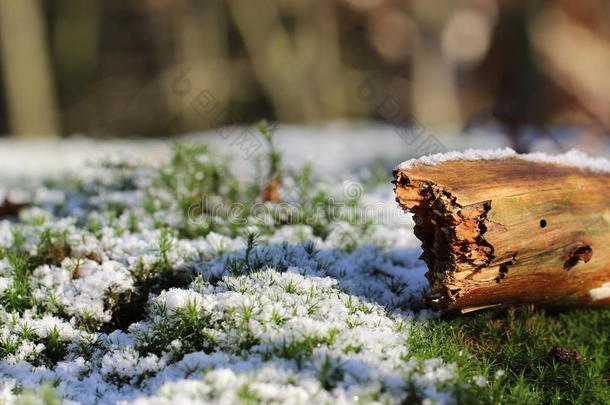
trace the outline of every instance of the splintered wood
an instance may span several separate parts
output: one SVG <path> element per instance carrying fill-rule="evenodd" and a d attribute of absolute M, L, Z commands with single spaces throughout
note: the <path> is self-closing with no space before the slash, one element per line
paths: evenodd
<path fill-rule="evenodd" d="M 510 158 L 493 160 L 447 161 L 434 166 L 420 165 L 394 171 L 396 199 L 401 208 L 414 214 L 415 234 L 422 243 L 423 253 L 421 257 L 427 264 L 431 292 L 424 298 L 439 309 L 460 309 L 464 312 L 500 305 L 533 304 L 548 308 L 610 306 L 610 174 L 587 172 L 576 168 Z"/>

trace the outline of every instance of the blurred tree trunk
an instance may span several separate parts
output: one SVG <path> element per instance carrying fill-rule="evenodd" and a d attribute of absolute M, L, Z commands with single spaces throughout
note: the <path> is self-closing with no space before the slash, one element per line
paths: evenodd
<path fill-rule="evenodd" d="M 593 123 L 598 131 L 607 135 L 610 131 L 610 83 L 607 79 L 610 66 L 610 31 L 608 27 L 608 18 L 610 18 L 610 10 L 606 1 L 593 0 L 585 2 L 552 2 L 541 12 L 536 15 L 529 27 L 533 49 L 544 74 L 554 82 L 554 84 L 573 97 L 575 103 L 588 119 L 586 121 Z"/>
<path fill-rule="evenodd" d="M 180 8 L 174 27 L 176 31 L 176 53 L 173 74 L 168 83 L 168 101 L 173 110 L 188 103 L 187 107 L 180 116 L 185 130 L 201 129 L 208 126 L 212 123 L 216 125 L 231 125 L 240 118 L 221 114 L 228 101 L 232 88 L 239 85 L 232 80 L 227 80 L 227 73 L 230 69 L 227 46 L 227 12 L 221 2 L 204 2 L 190 7 L 184 7 Z M 192 93 L 183 98 L 175 92 L 174 85 L 177 73 L 175 69 L 188 69 L 186 74 L 192 86 Z M 203 110 L 197 106 L 205 107 Z"/>
<path fill-rule="evenodd" d="M 53 20 L 53 50 L 52 55 L 56 72 L 58 89 L 63 90 L 57 94 L 60 102 L 69 104 L 77 100 L 84 86 L 88 84 L 94 75 L 100 59 L 100 42 L 101 4 L 96 1 L 66 0 L 56 1 L 56 14 Z"/>
<path fill-rule="evenodd" d="M 411 4 L 411 9 L 414 19 L 420 28 L 419 34 L 415 44 L 413 59 L 412 81 L 413 81 L 411 98 L 414 115 L 426 125 L 442 127 L 449 125 L 460 125 L 461 119 L 458 104 L 456 82 L 454 73 L 443 57 L 440 44 L 440 32 L 450 11 L 450 3 L 441 0 L 425 2 L 415 2 Z"/>
<path fill-rule="evenodd" d="M 294 6 L 298 23 L 295 30 L 295 37 L 296 53 L 304 80 L 302 80 L 303 90 L 311 91 L 312 109 L 316 113 L 307 117 L 316 120 L 321 118 L 328 119 L 346 116 L 348 112 L 348 108 L 345 87 L 345 73 L 341 61 L 341 46 L 339 36 L 339 28 L 337 22 L 337 4 L 331 1 L 323 0 L 317 0 L 310 3 L 299 3 Z"/>
<path fill-rule="evenodd" d="M 228 2 L 234 22 L 241 35 L 252 62 L 253 68 L 261 84 L 266 91 L 272 103 L 277 119 L 285 121 L 310 121 L 315 120 L 317 107 L 311 96 L 311 92 L 309 88 L 313 84 L 303 76 L 303 66 L 299 66 L 299 59 L 297 50 L 294 44 L 295 39 L 282 23 L 281 14 L 276 3 L 268 0 L 256 2 L 245 0 L 232 0 Z M 299 41 L 302 47 L 304 43 L 302 36 Z"/>
<path fill-rule="evenodd" d="M 234 124 L 240 118 L 228 115 L 226 108 L 232 94 L 240 84 L 226 79 L 234 76 L 230 74 L 231 64 L 229 57 L 227 13 L 226 9 L 221 2 L 208 2 L 196 3 L 179 2 L 175 3 L 161 3 L 153 7 L 138 3 L 142 14 L 147 16 L 156 50 L 156 58 L 162 74 L 158 85 L 167 109 L 166 126 L 165 130 L 170 133 L 177 133 L 205 128 L 213 126 Z"/>
<path fill-rule="evenodd" d="M 53 83 L 45 41 L 45 31 L 41 7 L 39 0 L 0 0 L 0 50 L 2 57 L 2 67 L 6 93 L 11 132 L 19 136 L 42 136 L 55 135 L 59 133 L 56 104 Z"/>

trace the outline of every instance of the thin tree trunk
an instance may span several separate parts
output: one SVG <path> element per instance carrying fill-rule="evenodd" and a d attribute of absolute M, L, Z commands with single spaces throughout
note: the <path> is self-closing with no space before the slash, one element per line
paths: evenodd
<path fill-rule="evenodd" d="M 52 77 L 45 39 L 45 30 L 41 7 L 39 0 L 0 0 L 0 48 L 4 81 L 8 106 L 11 132 L 16 135 L 23 136 L 45 136 L 58 134 L 57 110 Z"/>

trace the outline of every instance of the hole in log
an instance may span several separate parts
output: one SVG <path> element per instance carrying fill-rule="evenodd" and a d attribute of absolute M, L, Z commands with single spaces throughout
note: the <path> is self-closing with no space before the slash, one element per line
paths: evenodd
<path fill-rule="evenodd" d="M 504 279 L 506 275 L 508 272 L 508 266 L 512 264 L 512 261 L 510 261 L 506 263 L 500 265 L 499 269 L 499 273 L 495 280 L 498 284 L 502 279 Z"/>
<path fill-rule="evenodd" d="M 545 219 L 541 219 L 540 222 L 540 227 L 543 228 L 547 226 L 547 221 Z"/>
<path fill-rule="evenodd" d="M 569 270 L 575 266 L 581 260 L 586 263 L 592 258 L 593 252 L 590 246 L 586 245 L 579 245 L 572 250 L 569 257 L 565 262 L 563 266 L 564 270 Z"/>

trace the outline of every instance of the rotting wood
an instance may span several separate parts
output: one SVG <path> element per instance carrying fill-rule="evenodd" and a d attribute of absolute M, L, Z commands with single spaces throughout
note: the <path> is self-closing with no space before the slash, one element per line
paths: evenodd
<path fill-rule="evenodd" d="M 533 304 L 546 308 L 600 307 L 610 304 L 610 279 L 610 174 L 595 173 L 577 168 L 513 158 L 491 160 L 447 161 L 434 166 L 418 165 L 394 172 L 396 199 L 401 208 L 414 214 L 416 235 L 422 242 L 423 253 L 421 257 L 427 264 L 431 290 L 425 299 L 441 310 L 458 309 L 467 312 L 492 306 Z"/>

